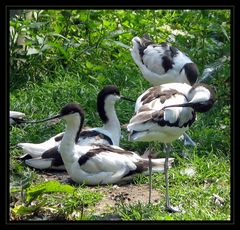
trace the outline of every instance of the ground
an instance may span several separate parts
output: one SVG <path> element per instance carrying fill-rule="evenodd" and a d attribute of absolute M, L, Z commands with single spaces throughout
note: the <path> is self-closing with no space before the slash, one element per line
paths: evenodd
<path fill-rule="evenodd" d="M 99 215 L 103 213 L 107 213 L 110 210 L 116 205 L 122 202 L 126 204 L 133 204 L 139 202 L 144 203 L 142 204 L 147 204 L 149 200 L 149 188 L 148 184 L 140 184 L 136 185 L 132 183 L 125 184 L 109 186 L 88 186 L 89 190 L 101 192 L 103 194 L 103 198 L 95 207 L 94 215 Z M 66 172 L 56 172 L 52 173 L 48 172 L 38 172 L 41 178 L 46 181 L 52 180 L 56 180 L 61 181 L 65 183 L 72 183 L 72 182 Z M 156 203 L 159 201 L 160 197 L 164 198 L 160 191 L 156 189 L 152 189 L 151 200 L 152 203 Z"/>

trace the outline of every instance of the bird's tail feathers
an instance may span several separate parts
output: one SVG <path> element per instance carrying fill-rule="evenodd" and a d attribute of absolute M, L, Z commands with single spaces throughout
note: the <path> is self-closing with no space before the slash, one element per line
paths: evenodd
<path fill-rule="evenodd" d="M 34 158 L 36 157 L 40 157 L 44 151 L 45 152 L 48 149 L 42 145 L 31 143 L 18 143 L 17 146 L 18 147 L 22 149 L 25 154 L 28 154 Z"/>
<path fill-rule="evenodd" d="M 52 163 L 52 159 L 50 158 L 42 159 L 44 158 L 35 158 L 26 160 L 25 159 L 25 163 L 29 166 L 33 168 L 44 170 L 42 169 L 53 169 L 64 170 L 64 165 L 58 166 L 53 166 Z"/>
<path fill-rule="evenodd" d="M 151 159 L 152 167 L 152 171 L 153 173 L 158 172 L 164 172 L 164 170 L 165 158 L 159 158 L 157 159 Z M 168 167 L 171 168 L 174 161 L 174 158 L 168 158 Z M 149 173 L 149 169 L 147 172 L 146 170 L 146 175 L 150 174 Z"/>

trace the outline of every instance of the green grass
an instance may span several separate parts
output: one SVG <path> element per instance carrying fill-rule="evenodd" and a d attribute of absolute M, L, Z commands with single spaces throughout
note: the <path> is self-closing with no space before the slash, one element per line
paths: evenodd
<path fill-rule="evenodd" d="M 169 213 L 164 210 L 164 201 L 165 183 L 163 174 L 153 174 L 153 187 L 157 189 L 162 196 L 158 204 L 145 205 L 141 203 L 128 205 L 123 203 L 105 213 L 100 216 L 95 215 L 94 208 L 102 197 L 100 193 L 93 196 L 89 188 L 80 185 L 75 196 L 68 193 L 43 193 L 41 199 L 37 198 L 26 207 L 35 208 L 31 213 L 14 215 L 13 210 L 20 205 L 26 205 L 21 198 L 20 191 L 11 194 L 11 220 L 27 220 L 40 215 L 50 217 L 50 220 L 96 220 L 107 219 L 108 215 L 117 216 L 122 220 L 186 220 L 190 221 L 199 220 L 230 220 L 230 189 L 230 119 L 230 86 L 225 82 L 230 74 L 230 62 L 226 62 L 223 66 L 207 83 L 216 86 L 218 99 L 213 108 L 205 114 L 198 114 L 197 121 L 193 124 L 188 133 L 197 144 L 196 148 L 184 147 L 182 141 L 176 140 L 173 144 L 173 151 L 170 155 L 176 159 L 174 165 L 169 171 L 169 181 L 171 201 L 173 205 L 180 206 L 183 211 L 179 213 Z M 128 49 L 118 46 L 110 45 L 104 42 L 115 27 L 105 21 L 113 17 L 111 13 L 104 10 L 104 14 L 92 13 L 95 18 L 87 21 L 90 30 L 89 34 L 81 27 L 71 24 L 66 32 L 68 21 L 55 11 L 50 12 L 44 11 L 45 15 L 51 15 L 48 27 L 44 27 L 37 31 L 29 29 L 29 35 L 32 39 L 32 47 L 38 46 L 33 42 L 37 35 L 41 35 L 58 30 L 58 33 L 75 40 L 83 35 L 86 41 L 73 48 L 66 48 L 62 38 L 49 39 L 62 45 L 66 51 L 65 60 L 60 59 L 60 49 L 53 49 L 44 51 L 43 55 L 21 55 L 26 61 L 19 66 L 11 64 L 9 103 L 10 110 L 25 112 L 27 119 L 41 119 L 49 116 L 58 113 L 62 106 L 70 102 L 79 102 L 86 111 L 85 125 L 93 127 L 101 126 L 101 122 L 96 111 L 96 95 L 107 84 L 116 84 L 123 95 L 135 99 L 150 86 L 142 77 L 140 72 L 134 63 Z M 183 50 L 193 56 L 201 71 L 205 64 L 211 63 L 223 55 L 228 55 L 229 49 L 229 43 L 222 30 L 218 25 L 220 20 L 227 23 L 225 29 L 229 34 L 228 21 L 229 17 L 228 13 L 219 11 L 210 11 L 209 15 L 215 15 L 211 19 L 212 26 L 207 31 L 203 30 L 209 22 L 208 14 L 204 14 L 199 11 L 193 12 L 176 11 L 172 17 L 173 12 L 167 11 L 158 15 L 165 15 L 159 19 L 158 25 L 167 23 L 174 29 L 186 30 L 194 36 L 187 44 L 189 50 Z M 14 159 L 23 153 L 15 145 L 20 142 L 41 142 L 64 130 L 65 126 L 64 122 L 60 122 L 54 125 L 42 124 L 14 126 L 9 128 L 9 151 L 10 163 L 9 168 L 11 185 L 21 187 L 25 193 L 30 185 L 36 186 L 43 182 L 37 172 Z M 153 31 L 148 25 L 155 11 L 149 11 L 142 16 L 143 12 L 134 14 L 114 11 L 113 15 L 121 20 L 125 33 L 113 38 L 131 46 L 131 38 L 137 34 L 141 35 L 148 29 L 158 41 L 166 39 L 169 32 L 159 29 L 164 37 L 159 36 L 158 31 Z M 127 141 L 127 130 L 122 130 L 121 147 L 142 154 L 148 146 L 161 157 L 165 157 L 160 143 L 136 143 Z M 121 124 L 126 124 L 134 113 L 134 104 L 125 101 L 121 101 L 116 104 L 117 113 Z M 176 36 L 176 45 L 184 49 L 187 38 L 180 36 Z M 211 32 L 224 41 L 224 47 L 219 46 L 212 41 Z M 148 177 L 138 176 L 133 182 L 137 184 L 148 184 Z M 213 200 L 213 193 L 225 199 L 223 205 L 216 204 Z M 193 168 L 196 173 L 192 176 L 188 176 L 183 173 L 186 168 Z M 85 191 L 87 205 L 82 205 L 81 191 Z M 99 30 L 98 22 L 105 19 L 103 31 Z M 62 29 L 57 28 L 54 17 L 57 17 Z M 187 158 L 180 156 L 183 149 L 187 154 Z M 84 22 L 85 14 L 81 13 L 79 17 Z M 135 27 L 128 25 L 127 21 L 132 21 Z M 79 15 L 74 10 L 72 13 L 75 18 Z M 188 25 L 195 20 L 196 27 Z M 98 44 L 93 43 L 96 38 L 100 39 Z M 182 24 L 175 23 L 182 20 Z M 46 19 L 39 17 L 40 21 Z"/>
<path fill-rule="evenodd" d="M 172 205 L 181 207 L 182 211 L 181 213 L 169 213 L 164 210 L 165 202 L 164 198 L 160 199 L 160 203 L 148 206 L 140 204 L 127 206 L 123 205 L 119 207 L 120 216 L 125 220 L 204 220 L 230 220 L 230 184 L 229 186 L 230 165 L 228 157 L 223 154 L 216 155 L 212 151 L 207 155 L 202 155 L 195 148 L 189 155 L 189 159 L 184 159 L 176 155 L 175 166 L 169 170 L 169 178 L 170 194 Z M 164 174 L 153 174 L 153 188 L 158 188 L 164 195 L 165 187 Z M 213 194 L 216 194 L 225 199 L 225 201 L 223 206 L 214 203 L 213 198 Z M 136 183 L 148 183 L 148 178 L 140 176 L 136 181 Z M 184 175 L 184 170 L 190 168 L 194 169 L 194 175 Z"/>

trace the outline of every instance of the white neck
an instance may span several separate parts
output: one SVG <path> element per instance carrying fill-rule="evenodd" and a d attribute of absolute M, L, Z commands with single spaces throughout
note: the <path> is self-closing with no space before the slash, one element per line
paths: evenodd
<path fill-rule="evenodd" d="M 103 125 L 103 129 L 104 129 L 110 132 L 112 136 L 113 144 L 119 146 L 120 139 L 121 135 L 121 130 L 120 123 L 117 116 L 115 109 L 115 105 L 114 107 L 115 102 L 111 102 L 113 103 L 105 103 L 104 108 L 107 118 L 108 116 L 108 121 Z"/>
<path fill-rule="evenodd" d="M 74 114 L 70 116 L 78 116 L 76 117 L 70 117 L 65 118 L 67 123 L 65 132 L 62 140 L 59 147 L 59 151 L 63 160 L 65 166 L 68 172 L 68 169 L 73 162 L 74 160 L 74 151 L 75 141 L 76 135 L 79 129 L 79 127 L 81 120 L 78 114 Z"/>

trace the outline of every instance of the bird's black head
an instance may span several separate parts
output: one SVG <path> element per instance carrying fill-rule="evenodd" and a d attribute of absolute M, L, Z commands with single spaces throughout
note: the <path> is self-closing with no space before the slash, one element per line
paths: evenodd
<path fill-rule="evenodd" d="M 78 140 L 79 135 L 83 125 L 84 121 L 84 111 L 79 104 L 75 103 L 68 103 L 70 104 L 66 104 L 61 110 L 60 113 L 54 116 L 44 119 L 36 121 L 24 121 L 24 123 L 39 123 L 48 121 L 65 117 L 68 115 L 74 114 L 78 113 L 80 117 L 80 120 L 79 129 L 76 135 L 75 142 L 79 141 Z"/>
<path fill-rule="evenodd" d="M 76 144 L 79 138 L 80 134 L 80 132 L 81 132 L 84 121 L 84 111 L 79 104 L 75 103 L 68 103 L 70 104 L 66 104 L 61 110 L 59 116 L 62 117 L 73 114 L 78 113 L 79 113 L 80 119 L 81 117 L 81 122 L 80 122 L 78 131 L 75 138 L 75 142 Z"/>
<path fill-rule="evenodd" d="M 120 92 L 116 85 L 107 85 L 98 93 L 97 102 L 97 110 L 102 121 L 105 123 L 108 121 L 108 117 L 106 115 L 105 109 L 104 107 L 105 103 L 105 99 L 110 95 L 112 95 L 120 98 Z"/>
<path fill-rule="evenodd" d="M 199 112 L 203 112 L 201 113 L 209 111 L 212 107 L 215 101 L 216 100 L 211 99 L 207 100 L 209 101 L 203 102 L 192 104 L 192 108 L 196 111 Z"/>
<path fill-rule="evenodd" d="M 192 94 L 193 96 L 192 100 L 189 102 L 193 104 L 193 108 L 198 112 L 206 112 L 211 109 L 213 105 L 216 101 L 216 90 L 215 88 L 204 83 L 196 83 L 191 87 L 193 88 L 189 91 L 189 95 Z M 204 97 L 204 95 L 207 93 L 209 95 L 208 97 Z M 201 98 L 202 96 L 202 100 L 200 100 Z"/>
<path fill-rule="evenodd" d="M 75 113 L 79 113 L 82 119 L 83 119 L 84 115 L 84 111 L 79 104 L 75 103 L 71 103 L 67 104 L 61 109 L 60 114 L 61 117 L 64 116 Z"/>
<path fill-rule="evenodd" d="M 196 113 L 197 112 L 206 112 L 212 108 L 216 100 L 215 91 L 216 90 L 212 87 L 203 83 L 197 83 L 193 85 L 188 94 L 188 98 L 189 100 L 187 103 L 177 104 L 166 106 L 165 105 L 164 109 L 172 107 L 190 107 L 194 109 Z"/>
<path fill-rule="evenodd" d="M 108 85 L 106 86 L 98 93 L 98 97 L 97 100 L 100 101 L 98 100 L 103 100 L 109 95 L 113 95 L 120 96 L 120 92 L 118 88 L 116 87 L 118 86 L 112 85 Z"/>
<path fill-rule="evenodd" d="M 106 103 L 111 104 L 111 102 L 114 107 L 114 104 L 117 100 L 122 99 L 130 101 L 135 102 L 135 101 L 129 98 L 120 95 L 120 92 L 117 86 L 113 85 L 106 85 L 99 93 L 97 99 L 97 110 L 102 121 L 105 123 L 108 121 L 108 117 L 107 117 L 105 109 L 105 105 Z M 108 98 L 108 100 L 105 99 Z M 110 96 L 112 97 L 107 97 Z"/>
<path fill-rule="evenodd" d="M 139 38 L 134 41 L 138 43 L 138 47 L 140 56 L 143 56 L 144 55 L 144 51 L 149 45 L 154 44 L 153 40 L 152 42 L 149 35 L 147 34 L 145 34 L 141 37 L 143 38 Z"/>
<path fill-rule="evenodd" d="M 142 38 L 141 39 L 142 43 L 143 44 L 141 45 L 146 47 L 151 44 L 153 44 L 155 43 L 151 40 L 150 35 L 146 34 L 143 34 Z"/>

